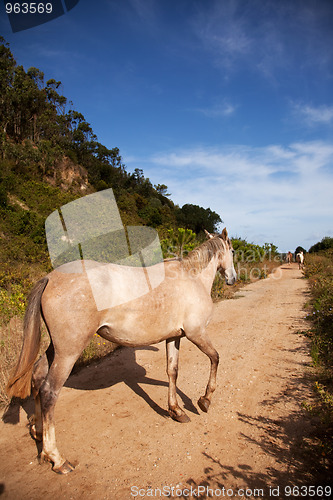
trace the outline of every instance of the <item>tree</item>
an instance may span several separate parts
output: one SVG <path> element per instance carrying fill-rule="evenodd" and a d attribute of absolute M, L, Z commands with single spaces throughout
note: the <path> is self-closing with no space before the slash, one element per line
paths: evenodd
<path fill-rule="evenodd" d="M 176 214 L 178 225 L 184 227 L 193 231 L 198 234 L 206 229 L 207 231 L 212 233 L 217 231 L 219 224 L 223 222 L 220 216 L 209 208 L 205 209 L 197 205 L 190 204 L 186 204 L 180 209 L 178 209 Z"/>
<path fill-rule="evenodd" d="M 319 242 L 318 242 L 310 247 L 309 252 L 310 253 L 319 252 L 317 251 L 326 250 L 333 248 L 333 237 L 330 237 L 326 236 Z"/>
<path fill-rule="evenodd" d="M 164 184 L 156 184 L 158 185 L 154 185 L 155 190 L 161 195 L 165 197 L 170 196 L 170 193 L 167 193 L 168 187 Z"/>
<path fill-rule="evenodd" d="M 266 255 L 268 255 L 270 258 L 275 256 L 278 255 L 278 247 L 272 243 L 265 243 L 263 247 Z"/>
<path fill-rule="evenodd" d="M 5 40 L 0 36 L 0 108 L 0 114 L 1 132 L 3 132 L 5 138 L 7 131 L 8 125 L 11 119 L 11 104 L 12 90 L 14 74 L 16 63 L 7 43 L 5 43 Z"/>

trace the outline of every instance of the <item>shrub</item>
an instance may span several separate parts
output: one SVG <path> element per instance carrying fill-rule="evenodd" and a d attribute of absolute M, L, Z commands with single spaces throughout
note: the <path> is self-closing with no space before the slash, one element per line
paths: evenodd
<path fill-rule="evenodd" d="M 161 245 L 163 253 L 164 258 L 168 258 L 179 257 L 181 258 L 185 256 L 199 244 L 198 240 L 196 238 L 196 234 L 190 229 L 179 228 L 176 230 L 170 228 L 167 232 L 167 237 L 161 241 Z"/>
<path fill-rule="evenodd" d="M 309 280 L 311 295 L 307 317 L 311 324 L 311 328 L 307 333 L 311 340 L 311 352 L 313 363 L 316 368 L 314 375 L 315 379 L 314 388 L 318 400 L 312 404 L 305 404 L 307 408 L 320 419 L 320 425 L 317 430 L 317 435 L 319 450 L 326 463 L 332 463 L 333 456 L 333 345 L 333 248 L 319 253 L 308 253 L 304 273 L 305 277 Z"/>
<path fill-rule="evenodd" d="M 320 361 L 326 365 L 329 369 L 333 369 L 333 249 L 319 254 L 308 254 L 306 266 L 304 273 L 309 280 L 312 298 L 310 311 L 307 317 L 311 320 L 313 340 L 319 350 Z"/>
<path fill-rule="evenodd" d="M 16 284 L 12 286 L 12 290 L 10 292 L 4 289 L 0 289 L 0 316 L 3 322 L 8 323 L 11 318 L 15 316 L 20 316 L 24 313 L 26 305 L 26 297 L 22 290 L 22 286 Z"/>

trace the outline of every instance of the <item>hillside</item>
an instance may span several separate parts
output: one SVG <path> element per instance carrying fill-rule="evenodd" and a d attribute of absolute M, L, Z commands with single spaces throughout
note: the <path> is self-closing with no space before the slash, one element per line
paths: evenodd
<path fill-rule="evenodd" d="M 62 83 L 53 79 L 44 81 L 44 73 L 36 68 L 25 69 L 17 64 L 6 41 L 0 37 L 0 232 L 1 239 L 0 258 L 0 286 L 7 287 L 18 281 L 30 280 L 50 269 L 44 230 L 45 219 L 56 209 L 76 198 L 112 187 L 124 225 L 148 225 L 157 229 L 162 238 L 171 230 L 180 226 L 198 233 L 204 229 L 214 231 L 222 219 L 210 209 L 188 204 L 182 207 L 175 205 L 168 194 L 166 185 L 153 185 L 140 168 L 131 173 L 127 171 L 118 147 L 108 148 L 100 143 L 92 128 L 81 113 L 71 108 L 68 99 L 60 93 Z"/>

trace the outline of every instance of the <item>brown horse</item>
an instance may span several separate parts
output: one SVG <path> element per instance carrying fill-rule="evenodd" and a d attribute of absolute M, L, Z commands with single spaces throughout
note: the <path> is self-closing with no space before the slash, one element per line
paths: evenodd
<path fill-rule="evenodd" d="M 289 251 L 286 256 L 286 260 L 288 265 L 290 265 L 292 262 L 293 258 L 293 254 Z"/>
<path fill-rule="evenodd" d="M 179 406 L 176 397 L 176 386 L 180 340 L 184 335 L 209 357 L 211 364 L 210 375 L 204 396 L 200 397 L 198 404 L 202 411 L 207 412 L 216 386 L 216 377 L 219 355 L 204 332 L 212 313 L 211 287 L 217 270 L 224 274 L 227 284 L 233 284 L 237 278 L 233 263 L 233 248 L 225 228 L 221 235 L 209 235 L 209 240 L 194 250 L 185 259 L 165 261 L 144 270 L 152 275 L 163 267 L 164 279 L 160 284 L 143 295 L 132 293 L 128 301 L 123 300 L 127 289 L 135 287 L 137 273 L 143 269 L 110 264 L 96 264 L 88 278 L 87 272 L 75 272 L 75 263 L 69 271 L 67 264 L 58 268 L 37 283 L 31 293 L 25 316 L 23 346 L 14 374 L 8 384 L 8 395 L 26 398 L 32 390 L 35 401 L 34 422 L 31 426 L 31 434 L 35 439 L 44 441 L 40 459 L 53 463 L 53 470 L 62 474 L 70 472 L 74 467 L 62 457 L 57 448 L 55 437 L 54 410 L 59 393 L 70 373 L 75 362 L 96 332 L 105 339 L 124 346 L 145 346 L 165 340 L 167 352 L 167 372 L 169 380 L 168 407 L 170 416 L 179 422 L 185 422 L 190 419 Z M 122 299 L 113 301 L 116 305 L 103 310 L 98 310 L 92 291 L 92 280 L 98 281 L 97 286 L 112 303 L 113 295 L 120 294 Z M 40 343 L 40 320 L 41 314 L 47 327 L 51 341 L 46 353 L 36 362 Z M 131 287 L 125 285 L 130 278 Z M 112 282 L 113 274 L 117 278 Z M 117 282 L 119 287 L 112 286 Z"/>

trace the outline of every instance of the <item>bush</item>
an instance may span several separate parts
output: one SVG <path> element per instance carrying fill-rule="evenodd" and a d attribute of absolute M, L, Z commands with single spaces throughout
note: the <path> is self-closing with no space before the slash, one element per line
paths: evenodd
<path fill-rule="evenodd" d="M 333 238 L 331 237 L 324 237 L 321 241 L 312 246 L 309 250 L 309 253 L 313 253 L 318 252 L 322 250 L 326 250 L 331 249 L 333 248 Z"/>
<path fill-rule="evenodd" d="M 319 351 L 318 355 L 321 363 L 325 364 L 327 368 L 333 369 L 333 249 L 317 254 L 308 254 L 306 267 L 304 273 L 309 280 L 312 298 L 310 311 L 307 317 L 311 320 L 313 340 Z"/>
<path fill-rule="evenodd" d="M 22 316 L 24 313 L 26 305 L 26 297 L 23 290 L 23 287 L 17 284 L 13 285 L 11 291 L 0 289 L 0 317 L 3 322 L 8 323 L 11 318 L 15 316 Z"/>
<path fill-rule="evenodd" d="M 6 208 L 8 204 L 8 202 L 7 191 L 4 185 L 0 185 L 0 208 Z"/>
<path fill-rule="evenodd" d="M 311 322 L 311 328 L 307 333 L 311 340 L 311 353 L 315 370 L 314 376 L 315 378 L 314 387 L 317 400 L 312 404 L 305 403 L 306 408 L 320 420 L 320 425 L 317 430 L 317 438 L 320 455 L 325 462 L 324 466 L 329 467 L 333 460 L 333 344 L 333 248 L 323 252 L 307 254 L 307 259 L 304 274 L 309 281 L 311 293 L 311 300 L 308 309 L 307 319 Z"/>
<path fill-rule="evenodd" d="M 171 229 L 167 231 L 167 238 L 161 241 L 161 245 L 164 258 L 171 258 L 178 257 L 182 258 L 185 256 L 199 244 L 198 240 L 196 238 L 196 234 L 190 229 L 178 228 L 177 230 Z"/>

